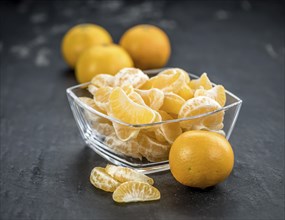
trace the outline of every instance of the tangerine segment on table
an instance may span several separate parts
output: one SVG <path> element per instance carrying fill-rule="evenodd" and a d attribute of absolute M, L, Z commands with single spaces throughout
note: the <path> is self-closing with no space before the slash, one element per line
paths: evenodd
<path fill-rule="evenodd" d="M 205 131 L 188 131 L 179 136 L 172 145 L 169 155 L 170 170 L 176 180 L 182 184 L 192 187 L 204 188 L 215 185 L 220 182 L 226 179 L 232 171 L 234 162 L 234 155 L 230 143 L 221 135 L 213 132 Z"/>
<path fill-rule="evenodd" d="M 178 113 L 178 118 L 185 118 L 199 115 L 215 111 L 222 108 L 219 103 L 215 101 L 215 100 L 205 96 L 199 96 L 186 101 L 185 103 L 181 108 L 179 114 Z M 186 120 L 180 122 L 181 127 L 190 130 L 198 130 L 206 128 L 212 130 L 219 130 L 223 128 L 223 125 L 224 111 L 222 110 L 215 113 L 211 114 L 207 116 L 199 117 L 195 119 Z"/>
<path fill-rule="evenodd" d="M 202 88 L 196 90 L 194 95 L 195 97 L 200 96 L 206 96 L 211 98 L 217 101 L 222 107 L 225 106 L 226 100 L 226 95 L 224 87 L 222 85 L 218 85 L 212 88 L 213 89 L 206 90 Z"/>
<path fill-rule="evenodd" d="M 116 118 L 124 122 L 131 124 L 143 124 L 152 123 L 155 119 L 156 117 L 154 111 L 150 108 L 146 106 L 140 105 L 131 100 L 126 94 L 120 87 L 114 88 L 110 96 L 109 107 L 110 105 L 110 111 L 107 113 Z"/>
<path fill-rule="evenodd" d="M 114 192 L 117 187 L 121 184 L 120 182 L 116 180 L 108 174 L 106 172 L 104 168 L 100 167 L 95 167 L 91 172 L 90 178 L 90 182 L 97 188 L 101 189 L 108 192 Z"/>
<path fill-rule="evenodd" d="M 154 187 L 148 184 L 143 182 L 133 181 L 129 181 L 124 183 L 123 183 L 119 186 L 116 189 L 113 194 L 113 200 L 120 203 L 127 202 L 150 201 L 155 200 L 159 200 L 160 198 L 160 192 Z"/>
<path fill-rule="evenodd" d="M 137 172 L 134 170 L 126 167 L 116 166 L 109 164 L 108 164 L 105 169 L 107 173 L 115 179 L 120 182 L 134 181 L 138 181 L 147 183 L 151 185 L 155 184 L 154 183 L 154 180 L 151 178 L 141 173 Z"/>

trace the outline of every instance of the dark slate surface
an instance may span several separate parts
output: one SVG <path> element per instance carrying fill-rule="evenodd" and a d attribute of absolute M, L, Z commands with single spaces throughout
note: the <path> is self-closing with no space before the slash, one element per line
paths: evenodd
<path fill-rule="evenodd" d="M 284 219 L 284 32 L 284 5 L 281 1 L 257 2 L 246 1 L 218 1 L 144 2 L 128 3 L 121 1 L 110 2 L 86 1 L 60 1 L 51 3 L 47 1 L 1 1 L 1 39 L 0 43 L 1 65 L 1 219 L 192 219 Z M 66 30 L 76 24 L 84 22 L 95 22 L 110 31 L 116 42 L 127 28 L 137 23 L 152 23 L 166 30 L 172 40 L 173 52 L 168 65 L 180 67 L 197 74 L 207 71 L 212 80 L 220 83 L 243 99 L 243 107 L 235 129 L 230 141 L 235 152 L 235 165 L 233 173 L 226 181 L 211 189 L 201 191 L 182 186 L 174 180 L 169 172 L 150 175 L 155 179 L 157 188 L 161 191 L 161 200 L 157 202 L 122 205 L 115 204 L 111 198 L 111 194 L 97 190 L 88 182 L 89 173 L 94 166 L 104 166 L 107 162 L 83 144 L 68 104 L 65 93 L 66 88 L 76 83 L 72 72 L 68 71 L 60 53 L 61 38 Z"/>

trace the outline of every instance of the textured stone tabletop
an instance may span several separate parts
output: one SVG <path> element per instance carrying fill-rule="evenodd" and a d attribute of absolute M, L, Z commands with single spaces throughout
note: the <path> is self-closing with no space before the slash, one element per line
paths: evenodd
<path fill-rule="evenodd" d="M 0 43 L 1 99 L 1 206 L 0 219 L 244 219 L 284 219 L 284 26 L 284 3 L 280 1 L 212 1 L 145 1 L 141 2 L 111 1 L 25 1 L 0 1 L 1 30 Z M 169 171 L 150 175 L 156 182 L 156 186 L 161 192 L 161 201 L 120 205 L 113 202 L 110 194 L 96 189 L 89 182 L 90 171 L 95 166 L 105 166 L 107 162 L 86 146 L 80 136 L 66 98 L 65 89 L 76 84 L 73 71 L 68 70 L 60 54 L 60 46 L 63 35 L 73 24 L 93 22 L 105 27 L 117 42 L 124 31 L 135 24 L 146 23 L 157 25 L 167 31 L 172 43 L 172 56 L 167 66 L 180 67 L 199 75 L 203 72 L 207 72 L 213 81 L 222 84 L 243 100 L 243 105 L 237 123 L 230 140 L 235 153 L 235 163 L 233 172 L 226 181 L 205 191 L 185 187 L 176 182 Z"/>

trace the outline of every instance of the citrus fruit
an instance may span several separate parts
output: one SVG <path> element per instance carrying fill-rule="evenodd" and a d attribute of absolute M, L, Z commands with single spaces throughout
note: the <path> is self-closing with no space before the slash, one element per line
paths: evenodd
<path fill-rule="evenodd" d="M 133 138 L 137 137 L 138 134 L 140 130 L 137 128 L 135 128 L 128 126 L 115 122 L 113 122 L 113 127 L 114 127 L 117 138 L 122 141 L 127 141 Z"/>
<path fill-rule="evenodd" d="M 180 128 L 180 124 L 177 122 L 174 122 L 170 123 L 165 123 L 161 124 L 159 129 L 161 132 L 158 136 L 162 134 L 165 139 L 168 143 L 172 144 L 177 137 L 182 133 L 182 129 Z M 172 118 L 170 115 L 163 111 L 159 111 L 159 113 L 161 116 L 163 121 L 172 120 L 173 120 L 173 116 Z"/>
<path fill-rule="evenodd" d="M 219 103 L 215 101 L 215 100 L 205 96 L 199 96 L 186 101 L 184 104 L 181 108 L 178 115 L 178 118 L 183 118 L 195 116 L 212 112 L 222 108 Z M 183 121 L 180 122 L 181 127 L 190 130 L 199 130 L 205 128 L 212 130 L 219 130 L 223 128 L 223 125 L 224 111 L 219 111 L 217 112 L 209 115 Z"/>
<path fill-rule="evenodd" d="M 196 90 L 194 95 L 195 97 L 200 96 L 206 96 L 211 98 L 217 101 L 222 107 L 225 106 L 226 100 L 226 95 L 224 87 L 222 85 L 218 85 L 208 90 L 202 89 L 204 88 L 198 89 Z"/>
<path fill-rule="evenodd" d="M 120 45 L 127 50 L 134 62 L 135 66 L 141 69 L 151 69 L 160 68 L 164 66 L 167 62 L 170 56 L 171 50 L 170 42 L 168 37 L 164 31 L 157 27 L 152 25 L 138 25 L 131 28 L 124 33 L 120 40 Z"/>
<path fill-rule="evenodd" d="M 133 68 L 122 68 L 115 76 L 114 86 L 123 86 L 127 84 L 131 84 L 134 88 L 139 88 L 150 78 L 139 69 Z"/>
<path fill-rule="evenodd" d="M 207 73 L 203 73 L 200 77 L 201 78 L 191 80 L 189 84 L 190 87 L 194 90 L 198 89 L 202 87 L 207 90 L 212 88 L 212 84 L 207 75 Z"/>
<path fill-rule="evenodd" d="M 145 157 L 148 161 L 152 162 L 156 162 L 160 161 L 167 160 L 170 148 L 170 145 L 167 143 L 162 143 L 157 140 L 156 139 L 146 135 L 147 134 L 141 133 L 140 133 L 137 138 L 137 140 L 139 144 L 139 151 L 143 157 Z"/>
<path fill-rule="evenodd" d="M 174 142 L 169 153 L 169 161 L 171 173 L 177 181 L 184 185 L 192 187 L 204 188 L 215 185 L 220 182 L 224 181 L 230 174 L 233 168 L 234 162 L 234 155 L 230 144 L 223 136 L 213 132 L 203 131 L 188 131 L 179 136 Z"/>
<path fill-rule="evenodd" d="M 61 49 L 63 56 L 65 60 L 69 65 L 71 68 L 75 67 L 77 61 L 82 52 L 86 49 L 96 45 L 107 44 L 113 43 L 112 42 L 112 38 L 108 32 L 102 27 L 97 25 L 91 24 L 81 24 L 75 26 L 68 31 L 63 38 L 61 45 Z"/>
<path fill-rule="evenodd" d="M 102 110 L 106 112 L 108 112 L 109 104 L 109 100 L 110 94 L 111 94 L 113 89 L 110 87 L 102 87 L 98 89 L 94 95 L 93 99 L 97 106 Z"/>
<path fill-rule="evenodd" d="M 114 76 L 107 74 L 99 74 L 95 76 L 94 76 L 91 81 L 91 84 L 99 88 L 109 86 L 109 87 L 113 87 L 114 85 Z"/>
<path fill-rule="evenodd" d="M 110 111 L 108 112 L 111 116 L 116 118 L 124 122 L 131 124 L 141 124 L 152 123 L 155 119 L 155 114 L 153 110 L 146 106 L 141 105 L 136 103 L 129 98 L 123 90 L 119 87 L 116 88 L 111 92 L 109 103 L 110 107 Z"/>
<path fill-rule="evenodd" d="M 79 97 L 79 100 L 91 107 L 96 110 L 100 112 L 103 112 L 102 109 L 99 108 L 96 104 L 93 99 L 86 97 Z"/>
<path fill-rule="evenodd" d="M 188 73 L 182 69 L 180 68 L 170 68 L 166 69 L 160 72 L 158 75 L 169 75 L 179 72 L 183 74 L 185 83 L 189 83 L 190 81 L 190 77 Z"/>
<path fill-rule="evenodd" d="M 76 77 L 78 82 L 81 83 L 88 82 L 95 76 L 102 73 L 114 75 L 120 70 L 125 67 L 133 67 L 133 62 L 131 58 L 127 52 L 121 47 L 117 45 L 113 44 L 107 45 L 94 46 L 84 51 L 80 56 L 76 65 Z"/>
<path fill-rule="evenodd" d="M 180 88 L 176 93 L 177 94 L 183 98 L 185 100 L 187 100 L 193 97 L 194 95 L 194 94 L 191 88 L 188 84 L 184 83 L 183 83 Z"/>
<path fill-rule="evenodd" d="M 176 89 L 172 90 L 174 92 L 180 96 L 184 99 L 187 100 L 193 97 L 193 92 L 188 83 L 190 83 L 190 78 L 189 74 L 185 71 L 179 68 L 169 68 L 159 73 L 158 75 L 171 75 L 179 73 L 179 79 L 180 80 L 176 81 Z M 165 91 L 167 91 L 166 89 Z"/>
<path fill-rule="evenodd" d="M 147 90 L 142 90 L 138 89 L 134 90 L 141 96 L 144 101 L 145 104 L 151 108 L 155 110 L 157 110 L 162 106 L 164 99 L 164 94 L 161 90 L 154 88 Z"/>
<path fill-rule="evenodd" d="M 126 167 L 116 166 L 108 164 L 105 169 L 107 173 L 115 179 L 120 182 L 134 181 L 138 181 L 147 183 L 151 185 L 153 185 L 154 181 L 153 179 L 141 173 L 137 172 L 134 170 Z"/>
<path fill-rule="evenodd" d="M 108 174 L 106 172 L 104 168 L 100 167 L 95 167 L 91 172 L 90 178 L 90 182 L 97 188 L 101 189 L 108 192 L 114 192 L 116 188 L 120 185 L 120 182 L 116 180 Z"/>
<path fill-rule="evenodd" d="M 149 79 L 141 88 L 145 90 L 153 88 L 157 88 L 163 91 L 164 92 L 174 92 L 174 93 L 178 92 L 181 88 L 181 87 L 185 82 L 184 83 L 185 78 L 182 72 L 175 72 L 172 74 L 159 74 Z"/>
<path fill-rule="evenodd" d="M 146 105 L 143 99 L 138 93 L 134 91 L 135 92 L 132 92 L 129 94 L 128 95 L 129 98 L 136 103 L 142 105 L 146 106 Z"/>
<path fill-rule="evenodd" d="M 129 156 L 133 158 L 136 158 L 142 160 L 142 156 L 139 151 L 139 145 L 136 140 L 137 139 L 133 139 L 126 141 L 121 141 L 117 138 L 116 134 L 112 133 L 107 136 L 105 136 L 105 143 L 108 147 L 109 148 L 118 154 L 125 156 Z"/>
<path fill-rule="evenodd" d="M 163 104 L 160 109 L 168 113 L 178 114 L 182 106 L 184 105 L 185 101 L 183 98 L 176 94 L 171 92 L 172 93 L 165 93 L 164 95 L 164 99 Z"/>
<path fill-rule="evenodd" d="M 99 88 L 93 85 L 94 84 L 89 84 L 87 89 L 93 96 L 95 94 L 98 89 Z"/>
<path fill-rule="evenodd" d="M 91 124 L 95 129 L 95 125 L 101 123 L 109 123 L 111 122 L 107 119 L 98 115 L 97 114 L 85 109 L 84 108 L 84 113 L 89 124 Z M 95 103 L 93 99 L 86 97 L 79 97 L 79 100 L 84 103 L 91 107 L 95 110 L 104 114 L 106 114 L 106 112 L 102 111 L 102 109 L 98 107 Z"/>
<path fill-rule="evenodd" d="M 123 91 L 128 95 L 130 94 L 135 91 L 134 90 L 134 89 L 132 85 L 130 84 L 126 84 L 120 87 L 124 90 Z"/>
<path fill-rule="evenodd" d="M 113 197 L 112 195 L 114 201 L 119 203 L 128 202 L 150 201 L 155 200 L 159 200 L 160 198 L 160 192 L 154 187 L 148 184 L 143 182 L 133 181 L 129 181 L 124 183 L 123 183 L 119 186 L 116 189 L 113 193 Z"/>

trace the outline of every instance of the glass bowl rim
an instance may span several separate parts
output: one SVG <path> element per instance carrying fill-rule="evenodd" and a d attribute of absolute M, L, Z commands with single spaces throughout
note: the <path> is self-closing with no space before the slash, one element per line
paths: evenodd
<path fill-rule="evenodd" d="M 71 96 L 82 108 L 102 117 L 114 122 L 130 127 L 138 128 L 155 126 L 158 125 L 170 123 L 180 122 L 188 120 L 191 120 L 211 115 L 217 113 L 221 111 L 225 111 L 235 106 L 238 106 L 242 104 L 242 100 L 237 96 L 231 92 L 225 89 L 226 93 L 227 94 L 231 96 L 235 99 L 238 100 L 233 103 L 225 106 L 217 110 L 194 116 L 168 120 L 163 121 L 144 124 L 132 124 L 124 122 L 118 119 L 100 112 L 91 107 L 80 100 L 79 98 L 72 90 L 79 88 L 79 87 L 84 88 L 88 86 L 91 82 L 86 82 L 88 83 L 84 83 L 73 86 L 66 89 L 66 91 L 67 95 Z M 148 70 L 144 70 L 143 72 L 149 75 L 153 74 L 153 75 L 157 74 L 158 71 L 160 71 L 171 68 L 172 67 L 166 67 L 168 68 L 156 69 Z M 190 77 L 195 78 L 199 78 L 197 75 L 190 73 L 186 71 L 189 75 Z M 216 86 L 216 84 L 212 82 L 212 85 Z"/>

